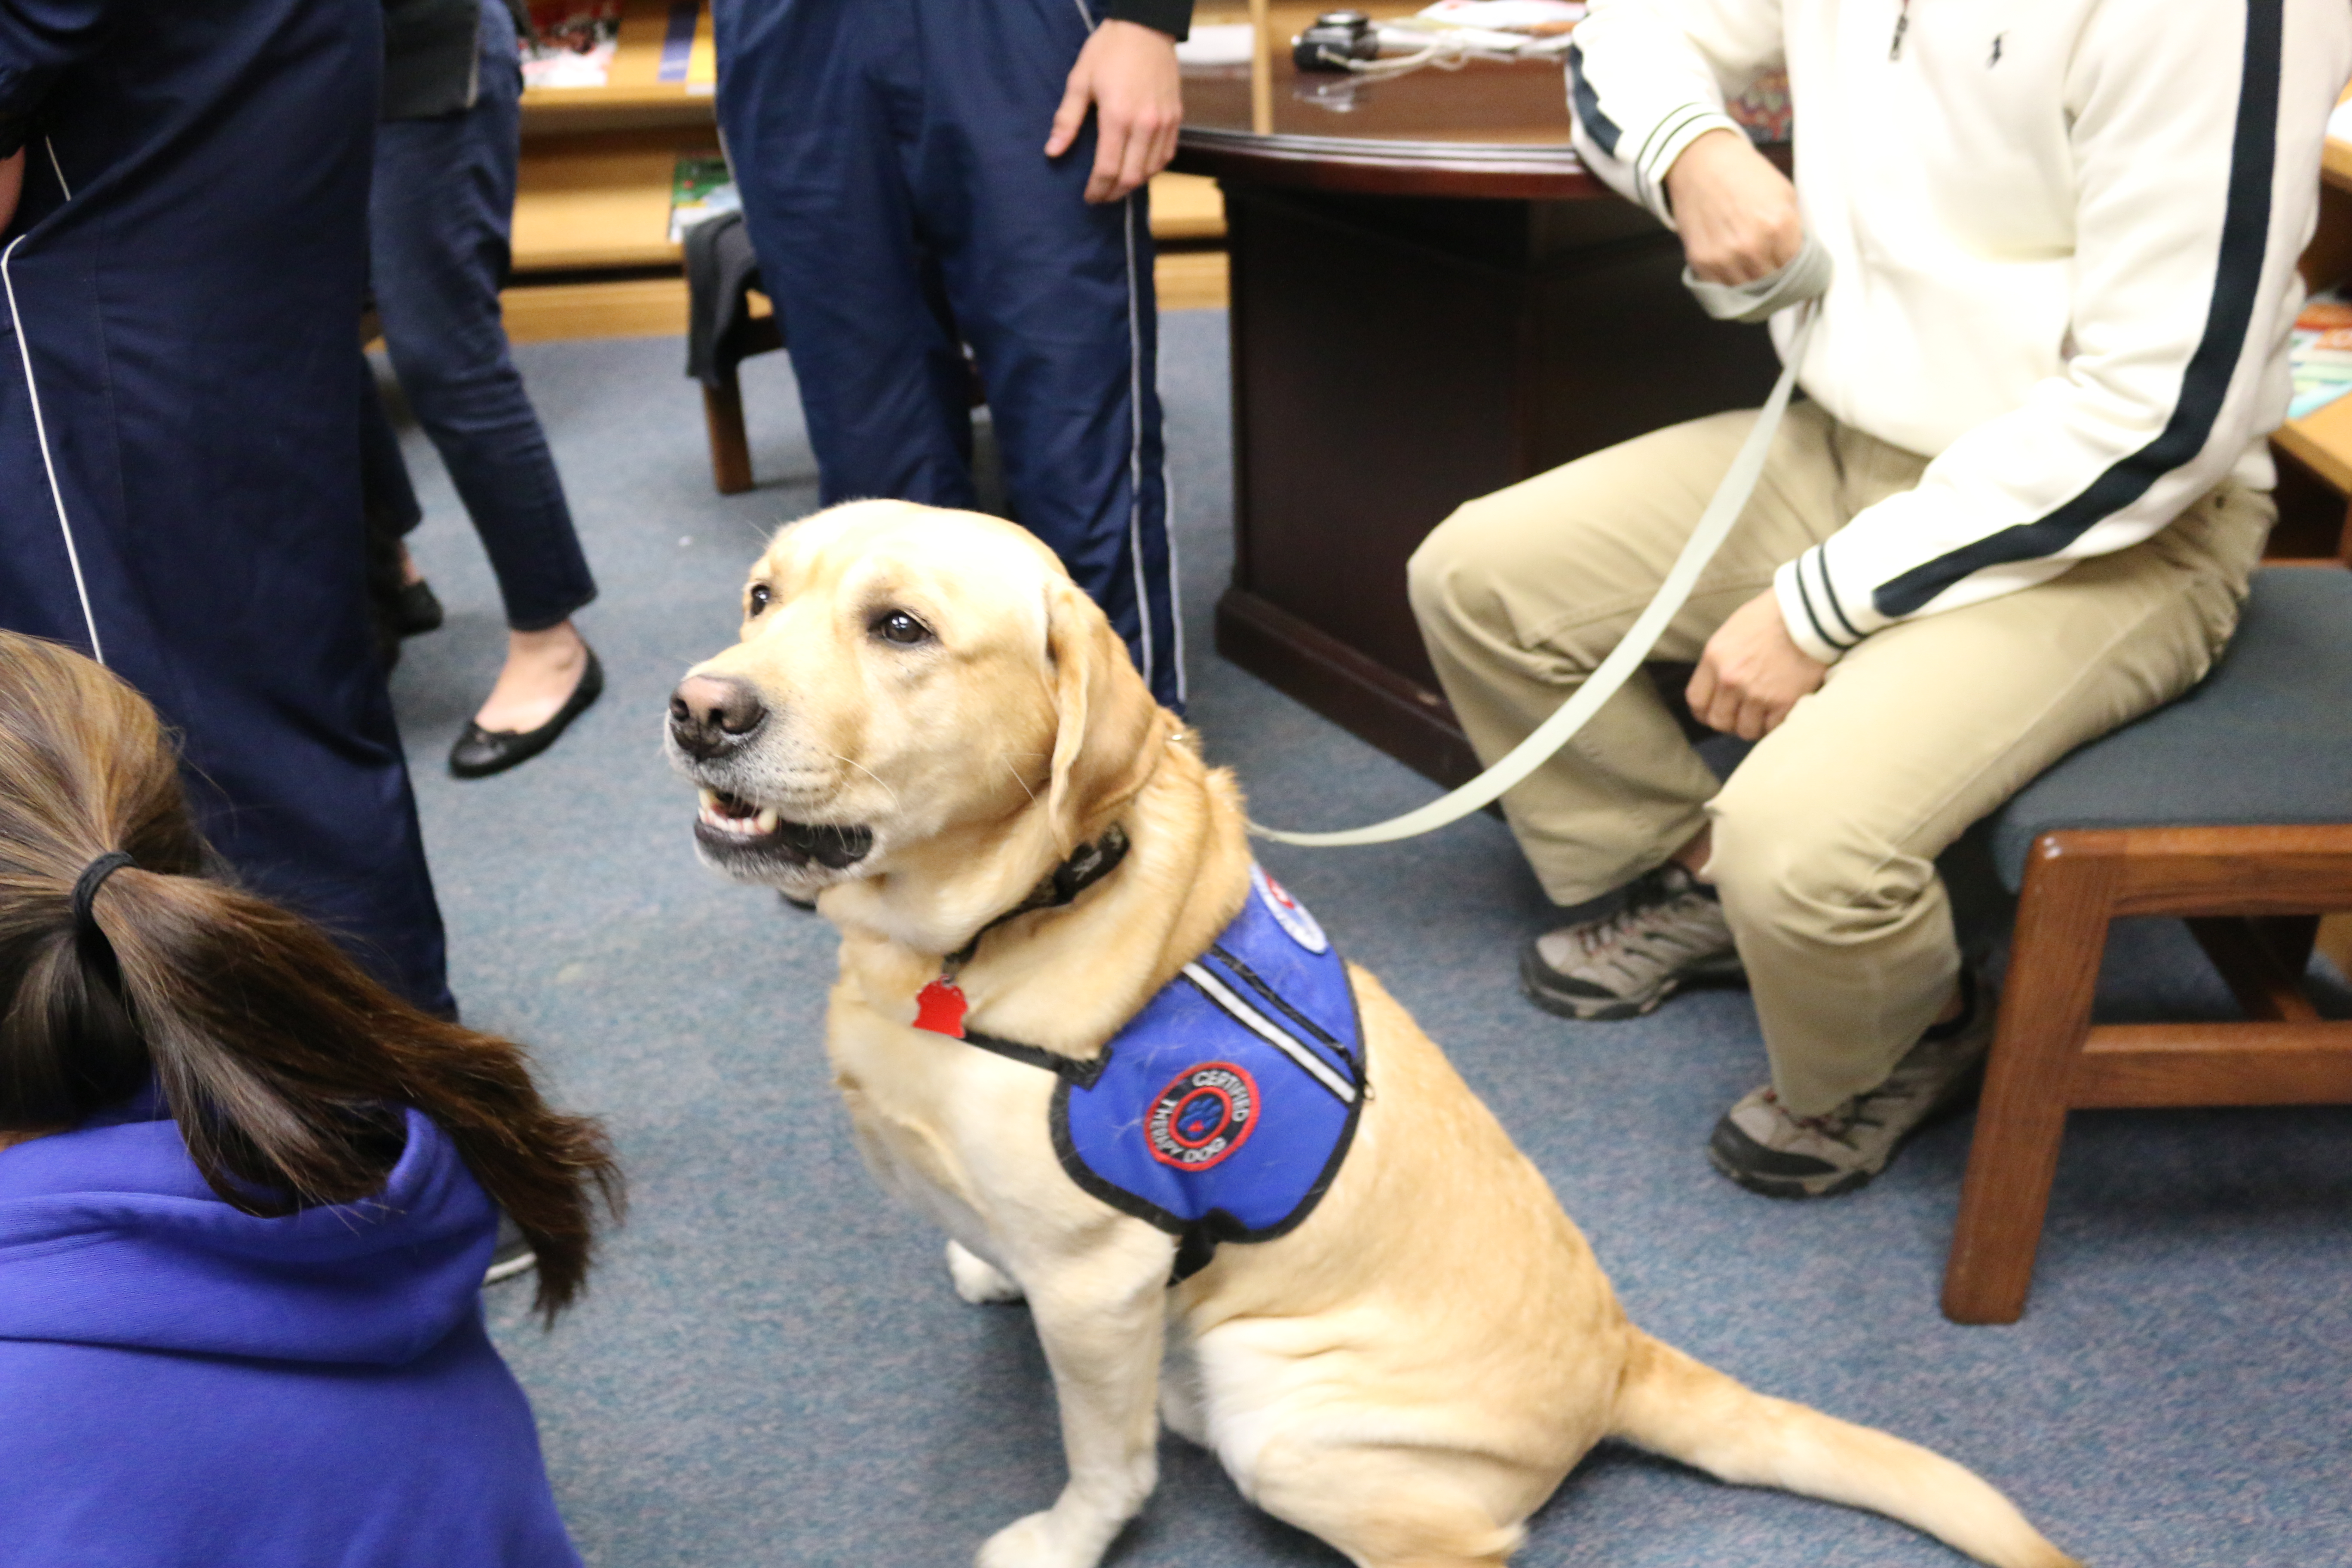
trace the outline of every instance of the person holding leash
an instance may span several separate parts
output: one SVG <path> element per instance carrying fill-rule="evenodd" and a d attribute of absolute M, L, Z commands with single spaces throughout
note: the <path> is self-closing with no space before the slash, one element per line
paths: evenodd
<path fill-rule="evenodd" d="M 1806 395 L 1775 436 L 1757 492 L 1654 653 L 1695 666 L 1687 704 L 1702 723 L 1758 743 L 1720 784 L 1652 689 L 1634 681 L 1602 706 L 1577 740 L 1504 798 L 1510 824 L 1548 895 L 1563 907 L 1621 892 L 1615 912 L 1540 934 L 1521 955 L 1522 981 L 1537 1005 L 1579 1019 L 1636 1016 L 1686 983 L 1746 975 L 1764 1032 L 1772 1079 L 1723 1115 L 1707 1153 L 1732 1181 L 1777 1197 L 1829 1196 L 1867 1183 L 1927 1118 L 1965 1095 L 1991 1036 L 1993 1001 L 1963 964 L 1936 855 L 2061 754 L 2186 690 L 2223 649 L 2274 512 L 2266 437 L 2287 405 L 2286 334 L 2302 298 L 2294 264 L 2314 226 L 2324 121 L 2352 68 L 2352 15 L 2336 0 L 2207 0 L 2153 10 L 2102 0 L 1997 11 L 1918 0 L 1596 0 L 1569 58 L 1576 145 L 1593 171 L 1679 233 L 1696 280 L 1757 286 L 1817 247 L 1831 271 L 1797 374 Z M 1621 444 L 1463 507 L 1423 542 L 1409 571 L 1412 605 L 1447 695 L 1483 761 L 1500 757 L 1576 690 L 1654 593 L 1757 416 L 1723 413 Z M 1723 114 L 1725 97 L 1777 66 L 1788 68 L 1799 135 L 1793 186 Z M 1774 323 L 1784 353 L 1797 339 L 1790 311 Z"/>
<path fill-rule="evenodd" d="M 1157 699 L 1181 710 L 1184 694 L 1156 374 L 1156 311 L 1146 182 L 1173 156 L 1182 104 L 1174 43 L 1188 34 L 1192 0 L 714 0 L 719 119 L 763 282 L 784 324 L 825 505 L 853 499 L 896 499 L 972 509 L 970 344 L 998 437 L 1010 510 L 1047 543 L 1111 618 Z"/>

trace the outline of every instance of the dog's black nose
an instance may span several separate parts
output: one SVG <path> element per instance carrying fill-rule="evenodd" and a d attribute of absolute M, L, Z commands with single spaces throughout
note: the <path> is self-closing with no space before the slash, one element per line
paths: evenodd
<path fill-rule="evenodd" d="M 681 750 L 698 759 L 707 759 L 732 746 L 762 724 L 768 712 L 749 683 L 735 679 L 698 675 L 688 677 L 677 686 L 669 702 L 669 726 L 673 739 Z"/>

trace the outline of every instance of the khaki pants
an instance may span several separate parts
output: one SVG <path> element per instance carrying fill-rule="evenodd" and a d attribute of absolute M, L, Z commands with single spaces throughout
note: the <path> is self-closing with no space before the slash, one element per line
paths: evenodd
<path fill-rule="evenodd" d="M 1509 822 L 1549 897 L 1564 905 L 1591 900 L 1659 864 L 1711 822 L 1714 879 L 1748 973 L 1780 1097 L 1798 1114 L 1820 1114 L 1880 1082 L 1948 997 L 1959 966 L 1948 899 L 1933 860 L 1960 833 L 2074 747 L 2170 700 L 2200 679 L 2226 643 L 2275 510 L 2268 494 L 2226 481 L 2154 538 L 2008 596 L 1896 625 L 1865 638 L 1719 786 L 1647 681 L 1630 681 L 1550 763 L 1504 797 Z M 1681 425 L 1609 448 L 1465 506 L 1429 537 L 1410 563 L 1411 599 L 1444 689 L 1481 759 L 1495 761 L 1553 711 L 1621 638 L 1668 571 L 1756 416 L 1739 411 Z M 1790 408 L 1747 511 L 1656 647 L 1658 660 L 1691 663 L 1729 613 L 1769 587 L 1774 568 L 1833 533 L 1867 505 L 1916 485 L 1926 460 L 1837 423 L 1811 404 Z"/>

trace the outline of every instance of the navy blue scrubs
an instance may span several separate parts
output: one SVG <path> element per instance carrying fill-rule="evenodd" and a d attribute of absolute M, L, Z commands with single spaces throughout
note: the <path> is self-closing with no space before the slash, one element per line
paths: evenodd
<path fill-rule="evenodd" d="M 1043 156 L 1055 110 L 1095 16 L 1082 0 L 713 0 L 719 62 L 719 111 L 764 282 L 784 321 L 825 502 L 880 496 L 968 509 L 975 504 L 962 342 L 971 344 L 987 393 L 1014 519 L 1046 542 L 1108 615 L 1160 700 L 1181 706 L 1181 655 L 1166 521 L 1151 248 L 1145 195 L 1091 207 L 1082 198 L 1096 151 L 1094 123 L 1060 159 Z"/>
<path fill-rule="evenodd" d="M 366 215 L 383 46 L 378 0 L 0 0 L 0 149 L 25 138 L 26 184 L 16 219 L 0 238 L 0 625 L 92 652 L 153 701 L 184 741 L 191 794 L 207 836 L 248 884 L 320 920 L 399 991 L 425 1007 L 447 1008 L 442 931 L 387 690 L 370 650 L 359 477 L 362 361 L 353 346 L 366 270 Z"/>

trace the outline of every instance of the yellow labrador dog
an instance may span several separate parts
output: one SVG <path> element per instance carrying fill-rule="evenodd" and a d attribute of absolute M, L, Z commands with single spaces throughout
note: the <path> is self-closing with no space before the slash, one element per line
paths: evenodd
<path fill-rule="evenodd" d="M 1027 1299 L 1056 1384 L 1069 1475 L 1055 1505 L 1002 1528 L 978 1552 L 982 1568 L 1090 1568 L 1153 1489 L 1158 1423 L 1213 1451 L 1247 1498 L 1370 1568 L 1501 1563 L 1522 1542 L 1523 1524 L 1595 1442 L 1613 1436 L 1736 1483 L 1772 1486 L 1887 1513 L 2001 1568 L 2057 1568 L 2070 1562 L 1981 1479 L 1920 1447 L 1753 1392 L 1633 1327 L 1580 1234 L 1495 1119 L 1373 976 L 1330 959 L 1360 1031 L 1319 1058 L 1349 1068 L 1346 1139 L 1286 1229 L 1221 1245 L 1126 1203 L 1071 1163 L 1064 1109 L 1141 1013 L 1192 996 L 1251 989 L 1228 942 L 1253 899 L 1288 902 L 1254 875 L 1234 780 L 1202 764 L 1192 732 L 1153 702 L 1104 616 L 1033 537 L 998 520 L 887 501 L 842 505 L 783 530 L 750 575 L 740 643 L 695 668 L 675 692 L 667 736 L 674 764 L 702 787 L 697 837 L 704 858 L 727 874 L 818 900 L 843 937 L 827 1040 L 834 1074 L 872 1169 L 944 1226 L 954 1288 L 968 1300 Z M 1279 1088 L 1265 1065 L 1171 1085 L 1181 1100 L 1125 1124 L 1183 1182 L 1310 1090 Z M 1265 1038 L 1330 1037 L 1298 1010 Z M 1288 905 L 1304 966 L 1321 935 Z M 1287 1005 L 1271 991 L 1239 1011 L 1264 1023 Z"/>

